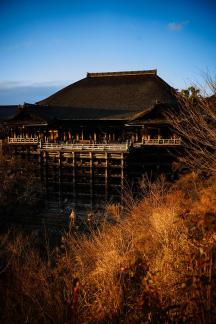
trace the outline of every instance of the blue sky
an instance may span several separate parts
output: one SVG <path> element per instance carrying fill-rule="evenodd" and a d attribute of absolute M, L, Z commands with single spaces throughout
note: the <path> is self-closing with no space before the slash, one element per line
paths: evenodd
<path fill-rule="evenodd" d="M 87 72 L 157 69 L 160 76 L 175 88 L 184 88 L 194 82 L 201 82 L 201 75 L 208 70 L 214 76 L 216 72 L 216 0 L 178 0 L 174 1 L 158 0 L 145 1 L 133 0 L 75 0 L 0 0 L 0 104 L 17 104 L 25 102 L 34 102 L 51 94 L 60 88 L 84 77 Z"/>

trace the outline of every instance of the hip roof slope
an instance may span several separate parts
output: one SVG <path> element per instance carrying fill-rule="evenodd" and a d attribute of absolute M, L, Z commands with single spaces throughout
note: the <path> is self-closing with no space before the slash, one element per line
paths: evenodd
<path fill-rule="evenodd" d="M 94 109 L 111 109 L 135 111 L 144 110 L 154 106 L 157 103 L 168 103 L 174 105 L 176 101 L 173 88 L 168 85 L 165 81 L 158 77 L 155 70 L 149 71 L 140 71 L 96 73 L 88 73 L 86 78 L 80 80 L 64 88 L 36 104 L 41 105 L 67 107 Z"/>

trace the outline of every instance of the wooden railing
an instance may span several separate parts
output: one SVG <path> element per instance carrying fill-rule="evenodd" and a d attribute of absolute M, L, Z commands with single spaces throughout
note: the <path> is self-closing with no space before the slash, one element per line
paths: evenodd
<path fill-rule="evenodd" d="M 127 151 L 131 147 L 135 147 L 133 148 L 140 147 L 146 145 L 152 146 L 153 145 L 157 145 L 164 146 L 168 145 L 177 146 L 182 144 L 180 139 L 148 139 L 144 140 L 141 142 L 134 143 L 132 144 L 128 142 L 126 143 L 120 143 L 104 144 L 83 144 L 79 143 L 75 144 L 57 143 L 48 143 L 50 142 L 41 143 L 38 138 L 26 138 L 18 137 L 16 138 L 8 138 L 8 144 L 40 144 L 40 148 L 46 150 L 54 150 L 52 149 L 58 150 L 62 149 L 67 150 L 71 150 L 96 151 Z"/>
<path fill-rule="evenodd" d="M 142 142 L 138 143 L 134 143 L 133 147 L 139 147 L 145 145 L 150 145 L 148 146 L 155 145 L 159 145 L 163 146 L 164 144 L 164 146 L 169 145 L 173 145 L 175 146 L 183 144 L 181 143 L 181 139 L 180 138 L 178 139 L 151 139 L 143 140 Z"/>
<path fill-rule="evenodd" d="M 128 143 L 116 144 L 66 144 L 48 143 L 44 143 L 41 148 L 45 150 L 53 150 L 57 149 L 57 150 L 61 149 L 66 150 L 70 150 L 77 151 L 75 150 L 81 151 L 79 150 L 86 151 L 128 151 L 129 147 Z"/>
<path fill-rule="evenodd" d="M 8 138 L 8 144 L 38 144 L 39 142 L 38 138 L 28 138 L 18 137 L 16 138 Z"/>

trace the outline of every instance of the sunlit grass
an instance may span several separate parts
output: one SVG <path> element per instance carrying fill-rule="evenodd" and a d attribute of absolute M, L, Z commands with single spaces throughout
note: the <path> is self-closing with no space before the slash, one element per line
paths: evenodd
<path fill-rule="evenodd" d="M 215 224 L 216 198 L 214 179 L 202 180 L 194 174 L 183 177 L 169 189 L 160 182 L 149 187 L 149 193 L 138 203 L 124 212 L 118 205 L 109 205 L 105 214 L 115 222 L 104 222 L 88 236 L 77 234 L 73 231 L 64 234 L 58 247 L 50 251 L 48 246 L 42 247 L 36 238 L 9 234 L 1 238 L 1 266 L 0 285 L 3 298 L 1 317 L 4 323 L 21 322 L 67 323 L 74 322 L 83 323 L 120 321 L 125 322 L 151 322 L 184 321 L 204 323 L 212 322 L 215 318 L 215 258 L 216 228 Z"/>

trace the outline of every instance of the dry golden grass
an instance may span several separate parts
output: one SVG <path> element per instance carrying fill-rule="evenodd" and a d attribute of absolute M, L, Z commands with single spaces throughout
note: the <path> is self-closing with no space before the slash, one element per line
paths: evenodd
<path fill-rule="evenodd" d="M 215 212 L 213 202 L 216 198 L 215 191 L 206 183 L 207 188 L 203 189 L 197 177 L 193 174 L 181 180 L 179 186 L 189 187 L 187 193 L 178 189 L 178 185 L 170 191 L 166 192 L 161 184 L 152 187 L 150 194 L 125 216 L 121 216 L 118 206 L 109 206 L 109 211 L 116 220 L 116 226 L 106 224 L 97 233 L 93 233 L 91 239 L 85 238 L 81 240 L 72 237 L 68 238 L 68 245 L 75 247 L 72 253 L 74 260 L 74 268 L 81 280 L 84 297 L 81 302 L 83 319 L 90 321 L 97 319 L 112 318 L 113 314 L 121 312 L 124 288 L 120 279 L 121 274 L 132 266 L 138 258 L 148 263 L 149 273 L 154 274 L 155 286 L 160 300 L 165 307 L 170 305 L 188 303 L 188 295 L 183 293 L 185 283 L 194 276 L 204 275 L 208 276 L 209 267 L 204 266 L 205 269 L 195 269 L 193 262 L 201 257 L 199 252 L 203 249 L 211 250 L 215 242 L 206 236 L 210 232 L 205 232 L 205 223 L 198 224 L 200 217 L 209 212 Z M 202 235 L 198 242 L 194 241 L 194 237 L 189 238 L 191 229 L 187 226 L 193 220 L 194 235 L 200 232 L 200 224 Z M 190 306 L 190 313 L 196 313 L 194 307 Z M 194 214 L 196 214 L 196 219 L 194 224 Z"/>
<path fill-rule="evenodd" d="M 116 205 L 108 206 L 107 213 L 114 221 L 110 223 L 104 223 L 88 237 L 79 235 L 73 232 L 64 235 L 60 247 L 46 254 L 39 255 L 30 239 L 25 239 L 18 235 L 15 240 L 5 239 L 2 244 L 2 253 L 1 257 L 3 266 L 1 271 L 0 284 L 7 283 L 1 290 L 5 300 L 2 312 L 2 322 L 11 323 L 17 319 L 21 322 L 38 323 L 87 323 L 112 322 L 137 323 L 143 322 L 166 323 L 170 320 L 209 323 L 215 319 L 214 299 L 216 266 L 214 259 L 215 255 L 216 229 L 208 223 L 210 218 L 215 220 L 216 210 L 216 193 L 213 179 L 209 181 L 200 180 L 196 175 L 192 174 L 183 178 L 169 190 L 162 183 L 151 185 L 149 194 L 133 208 L 128 208 L 126 213 Z"/>

